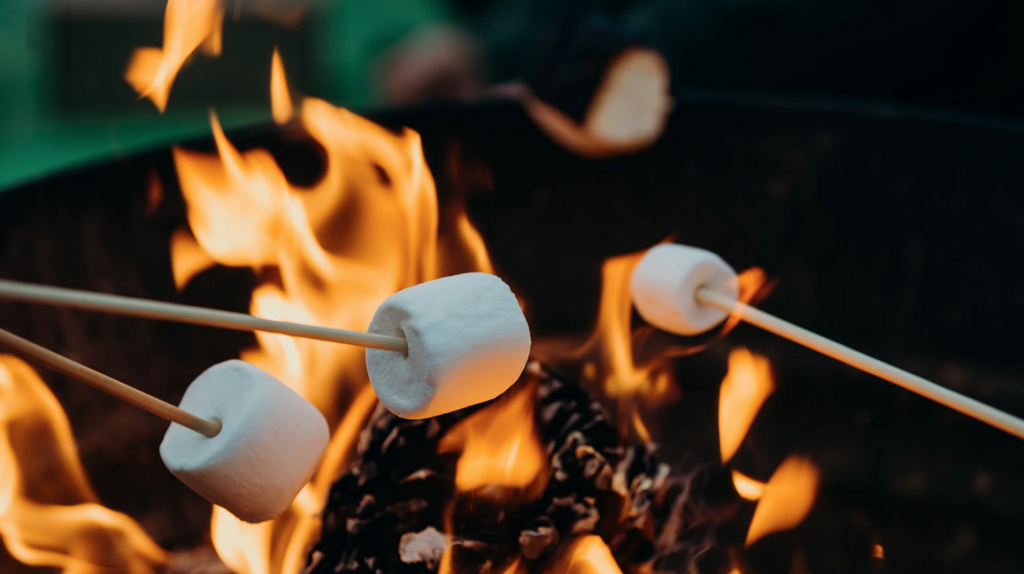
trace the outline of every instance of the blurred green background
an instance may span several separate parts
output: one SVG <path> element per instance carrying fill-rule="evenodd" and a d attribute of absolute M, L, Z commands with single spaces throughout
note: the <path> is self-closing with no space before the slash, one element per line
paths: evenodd
<path fill-rule="evenodd" d="M 67 167 L 208 132 L 207 109 L 213 106 L 227 127 L 269 120 L 270 57 L 275 46 L 280 48 L 293 90 L 360 110 L 442 97 L 474 97 L 490 86 L 517 78 L 530 58 L 543 57 L 531 52 L 538 29 L 566 13 L 600 10 L 664 50 L 673 67 L 673 90 L 684 100 L 683 87 L 755 94 L 796 94 L 818 98 L 864 98 L 983 113 L 1011 120 L 1024 114 L 1024 34 L 1024 3 L 950 0 L 483 0 L 225 0 L 224 53 L 219 59 L 198 56 L 178 74 L 166 114 L 159 114 L 148 100 L 139 101 L 122 77 L 133 48 L 162 45 L 163 0 L 0 0 L 0 189 Z"/>
<path fill-rule="evenodd" d="M 271 55 L 275 47 L 280 48 L 290 84 L 297 93 L 317 95 L 358 108 L 382 100 L 372 87 L 374 58 L 415 30 L 431 29 L 453 18 L 441 3 L 425 0 L 389 0 L 387 10 L 374 2 L 226 1 L 223 54 L 214 60 L 197 54 L 177 76 L 166 113 L 160 114 L 148 100 L 139 101 L 122 76 L 134 48 L 162 45 L 164 0 L 76 0 L 70 1 L 0 0 L 0 189 L 41 176 L 61 168 L 209 132 L 207 109 L 215 109 L 226 128 L 270 120 L 269 85 Z"/>

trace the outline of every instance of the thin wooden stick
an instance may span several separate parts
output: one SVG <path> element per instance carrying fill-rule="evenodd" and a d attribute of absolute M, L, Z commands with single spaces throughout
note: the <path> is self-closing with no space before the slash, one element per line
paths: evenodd
<path fill-rule="evenodd" d="M 696 298 L 699 302 L 725 311 L 746 322 L 890 382 L 1004 431 L 1024 440 L 1024 420 L 896 367 L 766 313 L 756 308 L 737 301 L 733 298 L 704 287 L 697 290 Z"/>
<path fill-rule="evenodd" d="M 36 362 L 64 375 L 94 387 L 123 401 L 167 420 L 181 425 L 209 437 L 217 436 L 221 429 L 221 424 L 216 421 L 206 420 L 85 366 L 5 330 L 0 329 L 0 346 L 5 348 L 31 361 Z"/>
<path fill-rule="evenodd" d="M 261 331 L 393 351 L 408 354 L 407 340 L 398 337 L 263 319 L 246 314 L 136 298 L 25 283 L 0 279 L 0 299 L 28 303 L 34 303 L 168 321 L 201 325 L 244 331 Z"/>

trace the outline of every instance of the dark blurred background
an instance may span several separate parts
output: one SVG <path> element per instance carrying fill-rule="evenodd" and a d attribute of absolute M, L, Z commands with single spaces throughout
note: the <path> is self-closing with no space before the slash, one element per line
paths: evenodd
<path fill-rule="evenodd" d="M 122 76 L 133 48 L 161 45 L 164 0 L 1 0 L 0 5 L 0 188 L 58 168 L 207 131 L 206 106 L 213 104 L 229 126 L 269 119 L 269 62 L 274 46 L 280 47 L 291 84 L 299 92 L 358 109 L 447 96 L 471 96 L 492 85 L 518 77 L 529 54 L 532 35 L 563 10 L 603 9 L 665 50 L 672 63 L 677 98 L 691 92 L 714 98 L 718 90 L 738 90 L 750 97 L 805 96 L 878 100 L 990 115 L 1009 122 L 1024 113 L 1024 2 L 949 0 L 590 0 L 390 0 L 384 1 L 226 0 L 224 53 L 220 59 L 197 58 L 179 74 L 166 114 L 160 116 L 148 101 L 139 101 Z"/>

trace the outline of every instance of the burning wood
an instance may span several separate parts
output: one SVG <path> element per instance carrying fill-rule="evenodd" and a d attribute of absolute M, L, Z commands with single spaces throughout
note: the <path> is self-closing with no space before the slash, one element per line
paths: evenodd
<path fill-rule="evenodd" d="M 625 445 L 605 410 L 584 389 L 533 361 L 511 398 L 422 421 L 403 420 L 379 408 L 360 441 L 358 460 L 333 486 L 324 511 L 322 537 L 309 558 L 308 574 L 336 572 L 438 572 L 445 548 L 451 545 L 451 567 L 458 572 L 504 572 L 514 564 L 537 569 L 570 555 L 580 536 L 600 534 L 624 570 L 693 563 L 711 541 L 712 524 L 703 520 L 694 492 L 696 475 L 674 475 L 666 464 L 658 463 L 647 445 Z M 531 414 L 550 472 L 531 470 L 540 480 L 487 483 L 460 482 L 459 477 L 471 469 L 460 463 L 460 453 L 448 451 L 451 438 L 479 415 L 497 407 L 507 408 L 507 413 L 522 413 L 516 403 L 525 397 L 533 402 Z M 529 439 L 518 448 L 530 453 Z M 468 442 L 462 457 L 470 455 Z"/>

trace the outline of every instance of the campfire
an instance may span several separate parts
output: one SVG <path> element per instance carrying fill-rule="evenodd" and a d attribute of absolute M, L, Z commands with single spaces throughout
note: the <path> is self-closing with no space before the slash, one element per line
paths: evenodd
<path fill-rule="evenodd" d="M 558 85 L 558 65 L 534 76 L 499 103 L 464 104 L 497 120 L 487 126 L 463 121 L 457 137 L 429 128 L 460 113 L 438 105 L 420 134 L 401 113 L 373 119 L 291 90 L 279 53 L 268 59 L 274 125 L 228 133 L 211 110 L 212 141 L 187 142 L 134 159 L 116 175 L 72 174 L 39 190 L 68 196 L 62 207 L 26 194 L 11 200 L 0 242 L 0 344 L 16 353 L 0 355 L 0 532 L 6 551 L 1 571 L 282 574 L 371 573 L 614 574 L 886 571 L 887 545 L 877 518 L 850 485 L 867 464 L 856 438 L 882 415 L 862 409 L 880 396 L 914 406 L 905 423 L 926 435 L 931 421 L 947 436 L 966 430 L 1010 451 L 1024 423 L 973 398 L 918 362 L 894 367 L 778 318 L 804 319 L 791 294 L 772 316 L 757 307 L 786 291 L 787 276 L 772 280 L 750 249 L 721 249 L 749 267 L 740 271 L 678 231 L 674 174 L 659 173 L 672 149 L 663 59 L 654 51 L 617 36 L 599 55 L 607 74 Z M 163 111 L 177 75 L 191 58 L 219 56 L 225 8 L 219 0 L 170 0 L 162 47 L 139 47 L 124 76 L 139 95 Z M 226 478 L 191 445 L 217 440 L 232 444 L 281 435 L 254 448 L 244 472 Z M 621 195 L 594 222 L 562 208 L 610 185 L 624 188 L 639 210 L 621 214 Z M 850 413 L 831 413 L 837 402 L 797 380 L 827 385 L 830 378 L 872 389 L 850 400 Z M 514 155 L 518 150 L 565 165 L 539 175 L 518 173 Z M 265 410 L 236 430 L 226 412 L 265 396 Z M 798 437 L 807 420 L 832 417 L 845 430 Z M 241 504 L 230 481 L 275 484 Z M 77 378 L 174 422 L 165 439 L 166 422 L 88 389 Z M 638 104 L 645 109 L 636 126 L 621 127 L 611 120 Z M 218 399 L 200 386 L 222 389 L 233 376 L 252 383 Z M 499 147 L 486 135 L 513 123 L 521 128 Z M 507 189 L 539 192 L 488 204 Z M 800 392 L 801 414 L 781 412 Z M 940 404 L 933 404 L 856 369 L 895 383 Z M 282 426 L 265 421 L 287 411 Z M 227 411 L 203 410 L 219 400 Z M 327 430 L 318 444 L 319 416 Z"/>

